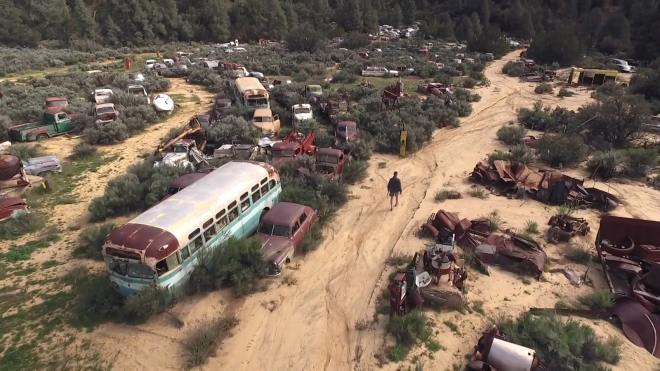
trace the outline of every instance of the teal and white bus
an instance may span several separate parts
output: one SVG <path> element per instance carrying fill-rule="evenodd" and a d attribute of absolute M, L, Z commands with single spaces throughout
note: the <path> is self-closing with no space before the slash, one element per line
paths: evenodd
<path fill-rule="evenodd" d="M 278 202 L 281 191 L 279 174 L 274 167 L 266 163 L 250 161 L 232 161 L 215 170 L 179 192 L 152 207 L 134 219 L 114 230 L 104 241 L 102 252 L 109 271 L 112 284 L 124 297 L 134 294 L 148 287 L 156 287 L 171 290 L 186 283 L 195 266 L 199 264 L 200 251 L 204 248 L 215 248 L 231 236 L 239 238 L 252 235 L 256 230 L 262 214 Z"/>

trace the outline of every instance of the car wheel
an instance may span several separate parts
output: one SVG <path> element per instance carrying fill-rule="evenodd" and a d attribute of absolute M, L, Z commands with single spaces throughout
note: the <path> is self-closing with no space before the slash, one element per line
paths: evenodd
<path fill-rule="evenodd" d="M 46 134 L 40 134 L 36 136 L 36 140 L 39 141 L 44 140 L 49 138 L 50 137 Z"/>

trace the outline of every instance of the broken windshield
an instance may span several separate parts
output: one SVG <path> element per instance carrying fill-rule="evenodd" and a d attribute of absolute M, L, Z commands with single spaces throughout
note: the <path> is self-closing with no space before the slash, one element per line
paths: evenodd
<path fill-rule="evenodd" d="M 260 233 L 272 236 L 283 237 L 289 237 L 290 235 L 289 226 L 276 225 L 269 223 L 262 222 L 258 229 L 258 233 Z"/>
<path fill-rule="evenodd" d="M 106 256 L 105 260 L 108 267 L 110 271 L 117 273 L 124 276 L 128 275 L 128 276 L 133 278 L 150 279 L 154 277 L 155 272 L 149 266 L 139 263 L 132 263 L 125 260 L 121 260 L 115 259 L 110 256 Z"/>
<path fill-rule="evenodd" d="M 261 117 L 257 116 L 258 117 L 254 117 L 254 122 L 272 122 L 272 117 L 268 117 L 266 116 Z"/>
<path fill-rule="evenodd" d="M 105 107 L 107 108 L 101 108 L 97 110 L 97 114 L 101 115 L 104 114 L 114 113 L 114 109 L 110 107 Z"/>
<path fill-rule="evenodd" d="M 268 100 L 265 98 L 250 98 L 246 100 L 247 105 L 250 106 L 268 106 Z"/>
<path fill-rule="evenodd" d="M 355 132 L 357 130 L 356 127 L 350 126 L 340 126 L 339 128 L 338 126 L 338 131 L 341 132 Z"/>
<path fill-rule="evenodd" d="M 293 150 L 273 150 L 273 157 L 292 157 L 293 155 Z"/>

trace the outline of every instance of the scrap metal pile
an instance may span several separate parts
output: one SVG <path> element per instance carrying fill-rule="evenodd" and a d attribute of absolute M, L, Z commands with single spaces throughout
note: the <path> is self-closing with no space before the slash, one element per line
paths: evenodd
<path fill-rule="evenodd" d="M 576 315 L 597 318 L 617 318 L 621 323 L 624 334 L 634 344 L 645 349 L 657 358 L 660 358 L 660 222 L 628 218 L 616 217 L 607 215 L 602 217 L 595 243 L 608 285 L 615 297 L 613 307 L 603 310 L 583 310 L 569 309 L 555 310 L 557 314 Z M 532 308 L 531 312 L 541 312 L 549 309 Z"/>
<path fill-rule="evenodd" d="M 550 227 L 548 231 L 548 235 L 553 243 L 564 242 L 569 242 L 572 237 L 578 234 L 584 236 L 585 236 L 591 231 L 588 223 L 585 219 L 573 217 L 566 215 L 555 215 L 550 218 L 548 224 Z"/>
<path fill-rule="evenodd" d="M 596 188 L 590 188 L 584 187 L 583 180 L 576 179 L 555 171 L 547 170 L 534 171 L 522 163 L 498 160 L 492 165 L 478 163 L 468 178 L 474 182 L 487 187 L 497 195 L 522 198 L 526 194 L 530 197 L 544 203 L 552 205 L 560 205 L 567 204 L 577 208 L 592 207 L 610 211 L 617 207 L 620 202 L 618 198 L 611 194 Z"/>
<path fill-rule="evenodd" d="M 489 221 L 484 218 L 473 220 L 464 219 L 460 220 L 456 214 L 442 210 L 431 215 L 426 223 L 420 228 L 428 230 L 436 239 L 450 233 L 455 236 L 456 243 L 466 251 L 473 252 L 478 264 L 482 266 L 487 273 L 489 265 L 499 265 L 509 269 L 523 270 L 538 278 L 542 275 L 547 258 L 546 254 L 537 243 L 525 239 L 519 236 L 508 236 L 490 233 Z"/>

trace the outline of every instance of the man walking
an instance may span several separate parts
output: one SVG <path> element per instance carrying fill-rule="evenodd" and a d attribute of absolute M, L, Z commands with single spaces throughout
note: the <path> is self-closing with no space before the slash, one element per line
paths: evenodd
<path fill-rule="evenodd" d="M 399 173 L 395 171 L 393 177 L 389 181 L 387 186 L 388 192 L 391 198 L 391 210 L 398 205 L 398 197 L 402 192 L 402 187 L 400 179 L 397 177 Z"/>

